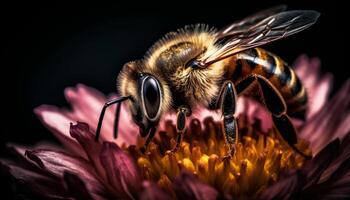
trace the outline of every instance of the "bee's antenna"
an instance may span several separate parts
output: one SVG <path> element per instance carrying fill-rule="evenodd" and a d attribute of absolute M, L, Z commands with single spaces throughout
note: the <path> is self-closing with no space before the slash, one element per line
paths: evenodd
<path fill-rule="evenodd" d="M 117 104 L 115 115 L 114 128 L 114 132 L 113 132 L 114 134 L 113 135 L 115 139 L 118 137 L 118 133 L 119 119 L 121 107 L 121 103 Z"/>
<path fill-rule="evenodd" d="M 101 111 L 97 127 L 95 137 L 95 141 L 97 142 L 99 138 L 102 125 L 102 124 L 104 117 L 106 109 L 110 106 L 114 104 L 118 103 L 116 111 L 116 115 L 114 127 L 114 136 L 116 139 L 117 135 L 117 131 L 119 122 L 119 118 L 121 105 L 120 103 L 126 100 L 130 99 L 130 96 L 125 96 L 127 97 L 122 97 L 115 99 L 113 99 L 105 103 Z"/>

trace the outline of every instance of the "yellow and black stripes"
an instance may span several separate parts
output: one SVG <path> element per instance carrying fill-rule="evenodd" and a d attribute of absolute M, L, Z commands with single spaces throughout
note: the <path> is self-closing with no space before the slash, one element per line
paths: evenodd
<path fill-rule="evenodd" d="M 251 74 L 257 74 L 262 76 L 269 80 L 276 88 L 280 93 L 283 97 L 287 105 L 289 115 L 301 118 L 303 117 L 305 110 L 307 101 L 307 97 L 305 89 L 298 78 L 295 73 L 282 59 L 277 56 L 262 49 L 258 48 L 254 48 L 235 55 L 227 59 L 225 63 L 225 74 L 227 79 L 232 80 L 236 84 L 246 77 Z"/>

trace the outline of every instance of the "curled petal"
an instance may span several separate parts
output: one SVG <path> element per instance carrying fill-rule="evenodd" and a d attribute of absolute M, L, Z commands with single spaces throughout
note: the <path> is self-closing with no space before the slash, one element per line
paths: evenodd
<path fill-rule="evenodd" d="M 20 166 L 24 167 L 28 170 L 50 176 L 51 174 L 47 171 L 43 171 L 41 167 L 34 161 L 29 158 L 26 154 L 26 151 L 29 150 L 39 148 L 44 148 L 49 150 L 58 151 L 62 151 L 62 149 L 55 145 L 50 143 L 39 143 L 32 147 L 22 146 L 24 145 L 12 144 L 7 144 L 7 149 L 16 157 L 18 166 Z"/>
<path fill-rule="evenodd" d="M 100 160 L 100 156 L 99 156 L 101 151 L 102 145 L 100 142 L 95 142 L 94 139 L 94 135 L 90 130 L 88 124 L 81 122 L 77 122 L 77 124 L 75 125 L 71 124 L 70 129 L 70 133 L 72 137 L 76 139 L 85 151 L 87 155 L 88 158 L 95 168 L 97 172 L 103 179 L 104 180 L 106 180 L 106 174 L 104 169 L 101 164 Z"/>
<path fill-rule="evenodd" d="M 107 178 L 110 184 L 116 187 L 117 190 L 122 192 L 130 198 L 135 198 L 137 192 L 141 187 L 141 178 L 138 169 L 135 164 L 131 157 L 127 154 L 114 143 L 108 142 L 104 142 L 102 148 L 100 156 L 101 163 L 105 170 L 108 175 Z"/>
<path fill-rule="evenodd" d="M 67 153 L 63 148 L 55 144 L 46 142 L 38 142 L 40 143 L 33 145 L 35 146 L 28 146 L 20 144 L 14 144 L 10 143 L 6 144 L 7 149 L 15 156 L 18 158 L 23 159 L 24 159 L 27 161 L 28 161 L 28 157 L 25 156 L 25 155 L 26 150 L 41 149 L 45 149 L 55 151 L 60 151 L 66 153 Z"/>
<path fill-rule="evenodd" d="M 102 183 L 97 179 L 95 174 L 94 169 L 87 161 L 79 157 L 74 157 L 67 154 L 60 152 L 56 152 L 51 150 L 37 149 L 39 150 L 26 151 L 26 156 L 36 163 L 43 171 L 49 173 L 55 177 L 62 178 L 66 171 L 76 174 L 80 177 L 87 183 L 87 187 L 93 192 L 99 193 L 105 190 L 102 187 Z"/>
<path fill-rule="evenodd" d="M 176 179 L 174 183 L 174 188 L 176 192 L 176 194 L 179 199 L 187 199 L 206 200 L 217 199 L 218 193 L 214 188 L 201 182 L 193 175 L 189 173 L 185 172 L 182 172 Z"/>
<path fill-rule="evenodd" d="M 25 152 L 29 148 L 21 145 L 11 144 L 7 144 L 7 148 L 10 152 L 10 153 L 14 155 L 19 162 L 17 163 L 20 165 L 22 165 L 26 167 L 26 168 L 31 170 L 34 171 L 40 170 L 34 161 L 33 161 L 26 156 L 25 157 Z"/>
<path fill-rule="evenodd" d="M 144 181 L 142 185 L 143 191 L 140 193 L 139 198 L 139 199 L 144 200 L 170 200 L 171 198 L 171 197 L 159 188 L 155 183 L 148 181 Z"/>
<path fill-rule="evenodd" d="M 67 154 L 61 152 L 57 152 L 49 150 L 41 149 L 37 149 L 35 150 L 27 150 L 25 154 L 28 158 L 35 162 L 39 167 L 44 169 L 50 172 L 54 175 L 58 177 L 62 177 L 64 171 L 67 170 L 71 170 L 75 172 L 81 174 L 85 174 L 86 172 L 84 171 L 93 171 L 91 167 L 86 161 L 80 158 L 71 156 Z M 88 174 L 90 175 L 89 176 L 85 178 L 90 178 L 92 174 Z"/>

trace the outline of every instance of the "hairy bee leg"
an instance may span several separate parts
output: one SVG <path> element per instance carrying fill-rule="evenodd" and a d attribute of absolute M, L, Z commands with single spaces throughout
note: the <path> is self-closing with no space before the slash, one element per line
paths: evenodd
<path fill-rule="evenodd" d="M 156 129 L 153 125 L 150 129 L 149 133 L 144 145 L 140 149 L 141 152 L 144 153 L 146 152 L 148 146 L 154 137 L 156 132 Z"/>
<path fill-rule="evenodd" d="M 311 156 L 306 155 L 302 152 L 295 146 L 297 143 L 297 135 L 296 130 L 289 117 L 286 113 L 287 113 L 287 107 L 283 98 L 277 89 L 271 84 L 269 80 L 259 75 L 253 74 L 248 77 L 237 84 L 237 91 L 241 92 L 250 85 L 256 82 L 258 83 L 259 91 L 262 97 L 262 100 L 268 110 L 271 114 L 274 124 L 275 128 L 277 129 L 281 136 L 288 144 L 292 149 L 305 158 L 309 159 Z"/>
<path fill-rule="evenodd" d="M 170 151 L 175 152 L 180 148 L 180 146 L 182 139 L 182 133 L 178 133 L 177 135 L 176 142 L 176 146 Z"/>
<path fill-rule="evenodd" d="M 230 159 L 234 153 L 234 149 L 235 147 L 234 145 L 238 143 L 238 134 L 237 121 L 234 115 L 236 109 L 236 105 L 237 95 L 234 85 L 231 81 L 226 81 L 228 82 L 225 82 L 220 96 L 221 98 L 221 110 L 224 118 L 223 123 L 224 134 L 226 143 L 229 149 L 228 153 L 227 154 L 224 158 L 225 159 Z"/>
<path fill-rule="evenodd" d="M 313 157 L 305 154 L 301 151 L 295 146 L 297 143 L 297 137 L 296 130 L 290 119 L 290 118 L 287 114 L 283 114 L 279 116 L 272 115 L 272 118 L 275 126 L 278 131 L 282 137 L 294 151 L 301 155 L 305 158 L 307 159 L 311 159 Z"/>
<path fill-rule="evenodd" d="M 186 131 L 186 118 L 189 114 L 188 108 L 182 106 L 178 109 L 177 116 L 176 127 L 177 133 L 176 146 L 170 151 L 174 152 L 177 151 L 180 146 L 182 138 L 183 133 Z"/>
<path fill-rule="evenodd" d="M 259 91 L 262 97 L 262 100 L 268 110 L 274 115 L 279 116 L 287 111 L 287 107 L 283 98 L 277 89 L 265 78 L 259 75 L 257 75 L 253 74 L 244 79 L 236 85 L 236 87 L 238 94 L 242 93 L 242 92 L 254 83 L 258 83 Z"/>

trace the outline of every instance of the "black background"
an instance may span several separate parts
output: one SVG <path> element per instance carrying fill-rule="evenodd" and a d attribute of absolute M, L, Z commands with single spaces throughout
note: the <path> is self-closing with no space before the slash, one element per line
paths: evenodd
<path fill-rule="evenodd" d="M 32 111 L 36 106 L 43 104 L 52 104 L 60 106 L 68 106 L 63 95 L 64 88 L 79 83 L 83 83 L 96 88 L 106 93 L 115 91 L 116 76 L 121 67 L 125 62 L 141 58 L 147 49 L 158 39 L 168 32 L 189 24 L 204 23 L 220 28 L 235 20 L 239 19 L 262 9 L 279 4 L 287 4 L 289 9 L 310 9 L 319 11 L 321 16 L 318 22 L 311 28 L 303 32 L 283 40 L 264 46 L 284 59 L 291 64 L 300 54 L 305 53 L 311 56 L 317 56 L 321 59 L 323 72 L 331 72 L 335 74 L 335 88 L 339 88 L 342 83 L 349 77 L 348 66 L 348 56 L 345 46 L 345 28 L 349 23 L 345 17 L 347 12 L 345 4 L 338 3 L 334 1 L 293 1 L 289 2 L 281 1 L 237 1 L 223 2 L 214 0 L 207 3 L 185 2 L 176 1 L 170 2 L 152 3 L 122 2 L 128 4 L 102 2 L 96 3 L 57 3 L 23 3 L 18 2 L 2 6 L 3 12 L 1 27 L 2 33 L 4 56 L 1 66 L 2 98 L 5 102 L 1 104 L 3 118 L 1 125 L 1 155 L 6 157 L 5 146 L 6 142 L 30 144 L 43 140 L 56 141 L 52 135 L 42 126 Z M 6 182 L 2 181 L 2 189 L 9 190 Z"/>

